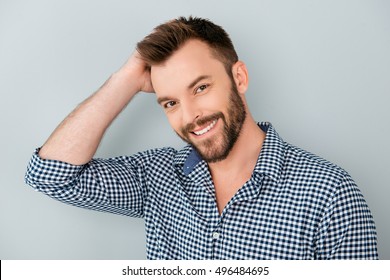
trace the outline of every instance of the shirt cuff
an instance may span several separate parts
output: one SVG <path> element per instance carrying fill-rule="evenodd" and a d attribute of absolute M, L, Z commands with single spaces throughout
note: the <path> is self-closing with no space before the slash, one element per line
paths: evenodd
<path fill-rule="evenodd" d="M 64 162 L 56 160 L 43 159 L 38 155 L 40 148 L 37 148 L 33 154 L 28 165 L 27 170 L 25 177 L 25 182 L 31 186 L 36 189 L 41 190 L 48 187 L 52 188 L 55 187 L 62 187 L 67 186 L 71 182 L 78 178 L 80 174 L 86 165 L 74 165 Z"/>

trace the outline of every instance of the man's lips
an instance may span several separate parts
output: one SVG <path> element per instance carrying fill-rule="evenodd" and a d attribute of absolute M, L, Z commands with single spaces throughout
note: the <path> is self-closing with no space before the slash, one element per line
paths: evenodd
<path fill-rule="evenodd" d="M 186 125 L 186 126 L 182 128 L 181 133 L 184 137 L 185 138 L 189 141 L 190 135 L 194 136 L 195 137 L 201 137 L 206 134 L 215 127 L 219 123 L 219 119 L 223 119 L 224 115 L 220 112 L 219 112 L 212 115 L 198 119 L 194 122 Z"/>
<path fill-rule="evenodd" d="M 191 132 L 198 136 L 201 136 L 205 134 L 213 128 L 217 122 L 218 119 L 213 120 L 208 126 L 207 126 L 201 129 L 195 130 L 194 130 Z"/>

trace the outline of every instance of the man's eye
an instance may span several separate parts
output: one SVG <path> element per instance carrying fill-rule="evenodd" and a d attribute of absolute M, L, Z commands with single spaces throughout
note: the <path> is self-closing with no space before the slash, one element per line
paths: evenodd
<path fill-rule="evenodd" d="M 196 89 L 196 93 L 199 93 L 205 90 L 208 86 L 209 85 L 205 84 L 200 86 Z"/>
<path fill-rule="evenodd" d="M 167 109 L 171 108 L 176 105 L 176 102 L 174 101 L 168 101 L 170 102 L 166 102 L 164 105 L 164 108 L 168 108 Z"/>

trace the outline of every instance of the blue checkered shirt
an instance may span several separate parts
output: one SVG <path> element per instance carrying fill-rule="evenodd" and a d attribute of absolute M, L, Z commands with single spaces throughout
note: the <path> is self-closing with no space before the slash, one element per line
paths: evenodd
<path fill-rule="evenodd" d="M 263 146 L 251 178 L 245 183 L 228 203 L 220 216 L 217 208 L 213 183 L 207 164 L 190 145 L 179 151 L 172 148 L 155 149 L 128 156 L 105 159 L 93 159 L 85 165 L 77 166 L 58 161 L 41 159 L 36 151 L 29 164 L 25 179 L 32 187 L 60 201 L 80 207 L 145 219 L 148 259 L 378 259 L 375 223 L 369 209 L 361 193 L 352 179 L 344 170 L 316 156 L 283 141 L 269 123 L 260 123 L 260 128 L 267 132 Z"/>

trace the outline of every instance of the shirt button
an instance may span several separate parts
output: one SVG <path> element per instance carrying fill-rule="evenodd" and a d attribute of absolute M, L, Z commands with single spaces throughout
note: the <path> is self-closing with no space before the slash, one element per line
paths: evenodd
<path fill-rule="evenodd" d="M 214 232 L 213 235 L 213 239 L 218 239 L 220 237 L 220 233 L 216 232 Z"/>

